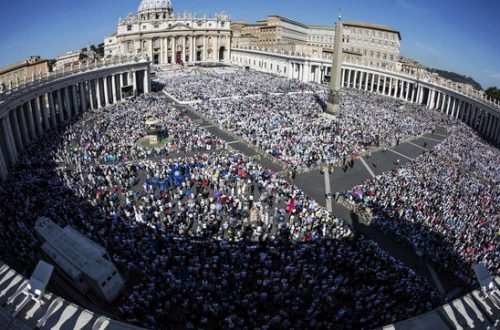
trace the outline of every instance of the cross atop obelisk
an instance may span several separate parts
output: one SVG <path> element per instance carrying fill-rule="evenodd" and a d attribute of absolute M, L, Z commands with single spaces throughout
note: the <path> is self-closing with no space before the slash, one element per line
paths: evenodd
<path fill-rule="evenodd" d="M 333 56 L 331 76 L 330 85 L 330 92 L 328 100 L 327 112 L 333 113 L 337 111 L 340 103 L 339 96 L 341 85 L 341 68 L 343 52 L 342 53 L 343 35 L 343 25 L 341 21 L 341 13 L 339 10 L 339 19 L 336 23 L 335 28 L 335 38 Z"/>

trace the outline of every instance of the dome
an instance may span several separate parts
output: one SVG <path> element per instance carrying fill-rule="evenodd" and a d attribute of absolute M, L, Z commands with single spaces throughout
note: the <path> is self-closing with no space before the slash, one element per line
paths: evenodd
<path fill-rule="evenodd" d="M 138 11 L 139 12 L 153 10 L 165 10 L 172 11 L 172 5 L 171 0 L 142 0 L 139 6 Z"/>

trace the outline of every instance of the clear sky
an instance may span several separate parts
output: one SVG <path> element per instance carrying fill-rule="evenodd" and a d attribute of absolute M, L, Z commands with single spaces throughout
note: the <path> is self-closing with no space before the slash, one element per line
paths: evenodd
<path fill-rule="evenodd" d="M 189 11 L 200 14 L 214 14 L 223 10 L 230 14 L 232 19 L 253 22 L 270 14 L 276 14 L 310 24 L 334 24 L 340 7 L 344 20 L 384 24 L 400 30 L 402 35 L 401 54 L 413 58 L 425 65 L 471 76 L 485 87 L 500 86 L 500 0 L 250 0 L 172 0 L 175 12 Z M 64 52 L 80 49 L 89 43 L 101 43 L 104 37 L 114 32 L 119 18 L 137 10 L 140 0 L 0 0 L 0 68 L 33 55 L 40 55 L 45 58 L 53 58 Z"/>

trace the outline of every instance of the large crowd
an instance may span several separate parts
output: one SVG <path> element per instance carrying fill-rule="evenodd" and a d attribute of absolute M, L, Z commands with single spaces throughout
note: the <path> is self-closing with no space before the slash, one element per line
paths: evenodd
<path fill-rule="evenodd" d="M 63 129 L 46 133 L 20 157 L 19 162 L 0 189 L 0 248 L 4 260 L 26 275 L 32 270 L 39 256 L 40 243 L 33 230 L 36 218 L 45 216 L 62 225 L 70 224 L 92 239 L 106 247 L 120 271 L 127 280 L 127 288 L 116 303 L 122 320 L 153 328 L 169 327 L 190 328 L 373 328 L 428 311 L 442 302 L 437 293 L 408 268 L 387 254 L 371 241 L 354 232 L 341 220 L 316 203 L 295 186 L 292 179 L 270 171 L 249 158 L 221 147 L 208 150 L 218 140 L 158 97 L 147 96 L 84 115 L 81 120 Z M 145 135 L 144 121 L 155 116 L 167 132 L 167 144 L 157 150 L 140 147 L 135 143 Z"/>
<path fill-rule="evenodd" d="M 218 149 L 222 146 L 222 142 L 213 136 L 176 108 L 171 105 L 161 96 L 142 96 L 123 104 L 118 104 L 101 109 L 87 112 L 82 119 L 68 128 L 64 137 L 64 151 L 69 150 L 70 156 L 67 160 L 61 155 L 60 160 L 73 163 L 81 159 L 87 164 L 94 163 L 126 162 L 136 159 L 143 159 L 154 156 L 165 157 L 187 152 Z M 159 144 L 150 144 L 145 137 L 149 134 L 159 135 Z M 149 119 L 156 122 L 154 132 L 147 132 L 151 128 L 146 125 Z"/>
<path fill-rule="evenodd" d="M 368 211 L 374 224 L 397 239 L 406 243 L 413 249 L 422 253 L 438 267 L 463 283 L 472 285 L 476 282 L 471 266 L 476 263 L 484 263 L 492 274 L 500 276 L 500 153 L 498 149 L 482 141 L 471 129 L 461 124 L 455 127 L 451 135 L 432 151 L 421 156 L 406 166 L 398 168 L 370 180 L 346 193 L 345 197 Z"/>
<path fill-rule="evenodd" d="M 164 86 L 163 90 L 179 101 L 187 101 L 206 100 L 218 98 L 235 97 L 273 93 L 308 92 L 320 90 L 325 91 L 324 87 L 305 84 L 295 80 L 290 80 L 270 74 L 252 71 L 247 72 L 240 70 L 218 68 L 217 70 L 198 69 L 194 69 L 189 73 L 170 75 L 160 75 L 154 79 Z"/>
<path fill-rule="evenodd" d="M 323 114 L 326 94 L 322 93 L 310 94 L 267 95 L 257 97 L 235 98 L 202 102 L 193 105 L 195 110 L 217 123 L 221 127 L 238 135 L 270 155 L 293 167 L 302 170 L 328 165 L 338 165 L 342 160 L 366 151 L 368 147 L 378 147 L 397 144 L 399 141 L 431 131 L 438 126 L 449 126 L 452 122 L 440 113 L 427 111 L 423 106 L 414 105 L 361 91 L 351 90 L 344 90 L 341 95 L 340 111 L 333 116 Z"/>

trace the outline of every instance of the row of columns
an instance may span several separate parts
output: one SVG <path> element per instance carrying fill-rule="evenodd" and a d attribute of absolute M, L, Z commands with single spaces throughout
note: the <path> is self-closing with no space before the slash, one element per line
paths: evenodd
<path fill-rule="evenodd" d="M 320 64 L 299 62 L 293 62 L 293 61 L 288 64 L 289 68 L 288 79 L 297 79 L 304 82 L 314 82 L 320 84 L 324 82 L 325 75 L 327 75 L 329 68 Z"/>
<path fill-rule="evenodd" d="M 126 97 L 122 93 L 122 87 L 128 85 L 132 86 L 134 94 L 150 93 L 149 70 L 141 70 L 115 74 L 72 84 L 63 87 L 37 96 L 10 110 L 0 120 L 0 180 L 5 180 L 8 173 L 8 168 L 16 164 L 19 154 L 24 150 L 41 135 L 48 130 L 58 129 L 62 125 L 75 119 L 87 110 L 99 108 L 116 103 Z"/>
<path fill-rule="evenodd" d="M 179 35 L 170 37 L 147 39 L 149 40 L 142 40 L 142 49 L 151 56 L 153 64 L 184 63 L 192 63 L 202 61 L 226 61 L 230 59 L 230 46 L 228 42 L 231 36 L 211 35 L 206 35 L 200 36 L 193 34 L 187 35 Z"/>
<path fill-rule="evenodd" d="M 453 118 L 464 122 L 471 127 L 476 130 L 486 139 L 500 146 L 500 113 L 485 107 L 480 103 L 465 97 L 458 95 L 452 95 L 438 89 L 422 85 L 417 82 L 387 75 L 362 70 L 348 69 L 342 69 L 341 86 L 373 92 L 407 101 L 426 105 L 429 109 L 440 111 Z"/>

